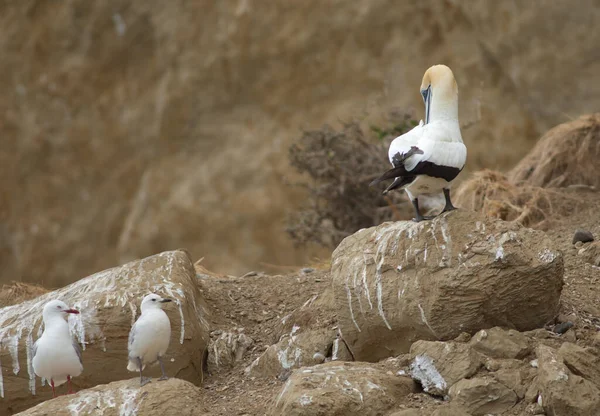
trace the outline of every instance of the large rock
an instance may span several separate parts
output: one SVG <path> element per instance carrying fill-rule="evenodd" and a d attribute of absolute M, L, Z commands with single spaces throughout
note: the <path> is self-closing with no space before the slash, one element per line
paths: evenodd
<path fill-rule="evenodd" d="M 481 416 L 491 414 L 501 414 L 515 405 L 517 401 L 517 397 L 516 393 L 508 388 L 503 384 L 489 377 L 477 377 L 472 379 L 464 379 L 453 385 L 449 390 L 449 394 L 452 401 L 466 408 L 469 413 L 475 416 Z"/>
<path fill-rule="evenodd" d="M 323 415 L 340 416 L 373 416 L 385 414 L 395 407 L 406 395 L 417 390 L 415 384 L 409 377 L 393 375 L 364 363 L 347 363 L 332 362 L 311 367 L 295 370 L 276 398 L 271 414 L 285 416 L 319 416 Z"/>
<path fill-rule="evenodd" d="M 547 414 L 552 415 L 587 416 L 596 416 L 600 407 L 600 390 L 591 382 L 572 373 L 563 362 L 556 350 L 544 345 L 540 345 L 535 349 L 539 368 L 539 374 L 535 384 L 538 389 L 538 403 L 541 403 Z"/>
<path fill-rule="evenodd" d="M 569 342 L 564 342 L 561 346 L 558 352 L 563 359 L 568 368 L 575 373 L 594 383 L 600 389 L 600 351 L 595 348 L 584 348 Z"/>
<path fill-rule="evenodd" d="M 433 340 L 449 340 L 464 332 L 473 333 L 484 328 L 503 326 L 526 330 L 542 326 L 557 314 L 563 281 L 563 258 L 552 241 L 542 232 L 487 218 L 479 214 L 458 210 L 426 222 L 391 222 L 360 231 L 342 241 L 332 255 L 332 277 L 337 314 L 344 339 L 357 360 L 373 361 L 407 352 L 411 344 L 418 339 Z"/>
<path fill-rule="evenodd" d="M 421 383 L 425 392 L 435 395 L 444 396 L 452 385 L 462 379 L 473 376 L 482 365 L 482 359 L 479 354 L 472 349 L 470 345 L 456 342 L 443 342 L 417 341 L 410 347 L 410 353 L 413 358 L 410 368 L 412 377 Z"/>
<path fill-rule="evenodd" d="M 252 339 L 243 333 L 222 332 L 214 338 L 211 338 L 208 348 L 208 371 L 213 374 L 221 369 L 229 369 L 242 360 L 247 351 L 253 346 L 254 342 Z"/>
<path fill-rule="evenodd" d="M 352 360 L 345 345 L 336 335 L 335 331 L 331 329 L 318 329 L 299 332 L 299 327 L 292 327 L 292 331 L 279 342 L 268 347 L 245 371 L 248 375 L 273 376 L 286 376 L 291 370 L 305 366 L 310 366 L 323 363 L 326 359 L 334 361 L 341 360 Z"/>
<path fill-rule="evenodd" d="M 434 408 L 418 408 L 420 409 L 413 408 L 399 411 L 393 413 L 388 416 L 471 416 L 464 407 L 461 406 L 454 403 L 449 403 L 438 406 Z"/>
<path fill-rule="evenodd" d="M 520 332 L 513 330 L 504 330 L 497 327 L 482 330 L 473 336 L 470 343 L 475 350 L 491 358 L 521 359 L 531 352 L 530 342 L 528 338 Z"/>
<path fill-rule="evenodd" d="M 203 362 L 209 335 L 207 310 L 199 288 L 191 260 L 184 250 L 163 253 L 101 272 L 80 280 L 68 286 L 23 303 L 0 309 L 0 360 L 2 367 L 0 378 L 0 414 L 7 414 L 24 409 L 51 397 L 51 389 L 34 375 L 31 362 L 31 345 L 42 333 L 42 309 L 47 301 L 58 298 L 80 310 L 80 315 L 70 317 L 69 323 L 75 340 L 81 344 L 84 368 L 83 374 L 73 380 L 75 388 L 80 389 L 132 377 L 132 373 L 127 371 L 127 341 L 130 328 L 139 315 L 139 307 L 142 297 L 151 291 L 162 294 L 175 300 L 165 309 L 171 321 L 171 341 L 165 362 L 166 371 L 169 376 L 176 376 L 199 385 L 202 381 Z M 147 375 L 158 375 L 161 371 L 156 367 L 151 367 L 146 370 Z"/>
<path fill-rule="evenodd" d="M 81 391 L 76 394 L 63 396 L 42 403 L 19 414 L 21 416 L 47 416 L 51 415 L 92 416 L 133 416 L 137 415 L 154 416 L 176 415 L 181 416 L 193 416 L 203 414 L 202 407 L 202 396 L 200 390 L 191 383 L 175 378 L 155 383 L 151 383 L 141 388 L 139 384 L 139 379 L 134 379 L 118 381 Z"/>

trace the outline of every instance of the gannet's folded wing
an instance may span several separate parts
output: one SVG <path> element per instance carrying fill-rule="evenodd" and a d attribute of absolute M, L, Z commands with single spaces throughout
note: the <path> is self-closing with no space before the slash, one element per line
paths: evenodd
<path fill-rule="evenodd" d="M 422 150 L 415 146 L 412 146 L 409 150 L 404 153 L 397 152 L 392 158 L 392 164 L 394 167 L 386 172 L 378 178 L 371 182 L 370 185 L 371 186 L 388 179 L 396 178 L 408 175 L 408 173 L 404 165 L 406 160 L 411 157 L 418 154 L 423 154 Z"/>
<path fill-rule="evenodd" d="M 449 182 L 453 180 L 463 168 L 465 164 L 467 152 L 466 147 L 462 142 L 433 140 L 424 136 L 418 144 L 419 148 L 423 153 L 406 160 L 404 166 L 408 174 L 417 176 L 422 175 L 438 178 L 442 178 Z"/>
<path fill-rule="evenodd" d="M 418 143 L 423 133 L 423 121 L 419 125 L 415 127 L 408 132 L 394 139 L 390 145 L 388 153 L 389 159 L 393 167 L 382 175 L 370 183 L 371 186 L 388 179 L 398 178 L 407 175 L 406 165 L 407 161 L 412 159 L 424 153 L 418 147 Z"/>

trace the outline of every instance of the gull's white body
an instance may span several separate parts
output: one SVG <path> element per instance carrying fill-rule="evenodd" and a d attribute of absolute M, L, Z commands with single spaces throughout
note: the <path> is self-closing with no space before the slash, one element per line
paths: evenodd
<path fill-rule="evenodd" d="M 65 314 L 57 313 L 53 310 L 54 303 L 59 301 L 51 301 L 44 308 L 43 316 L 44 324 L 44 331 L 42 335 L 36 342 L 34 346 L 34 356 L 32 360 L 32 364 L 35 374 L 48 380 L 52 380 L 55 387 L 67 382 L 67 376 L 74 377 L 79 376 L 83 370 L 83 366 L 71 336 L 68 323 L 65 319 Z M 67 308 L 67 304 L 62 304 Z"/>
<path fill-rule="evenodd" d="M 167 315 L 161 308 L 160 303 L 153 303 L 146 300 L 153 295 L 148 295 L 142 302 L 141 311 L 141 315 L 135 323 L 130 332 L 130 340 L 128 349 L 129 353 L 129 362 L 127 368 L 130 371 L 140 371 L 138 357 L 142 359 L 142 370 L 148 365 L 152 364 L 165 354 L 168 348 L 170 341 L 171 328 L 169 319 Z"/>

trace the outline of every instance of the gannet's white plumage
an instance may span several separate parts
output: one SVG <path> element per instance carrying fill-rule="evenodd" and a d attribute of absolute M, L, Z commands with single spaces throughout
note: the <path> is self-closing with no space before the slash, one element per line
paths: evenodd
<path fill-rule="evenodd" d="M 129 360 L 127 368 L 130 371 L 139 371 L 140 375 L 140 384 L 144 385 L 151 381 L 142 377 L 142 372 L 145 367 L 159 360 L 162 373 L 161 381 L 167 379 L 164 369 L 162 359 L 168 348 L 170 340 L 171 330 L 169 318 L 162 308 L 166 302 L 171 302 L 171 299 L 167 299 L 155 294 L 149 294 L 142 299 L 141 308 L 141 315 L 132 327 L 129 336 L 128 346 Z"/>
<path fill-rule="evenodd" d="M 418 206 L 418 196 L 444 193 L 446 205 L 442 212 L 454 209 L 450 199 L 450 184 L 465 166 L 467 151 L 462 139 L 458 117 L 458 88 L 452 71 L 446 65 L 436 65 L 429 68 L 425 73 L 422 81 L 421 90 L 425 104 L 425 122 L 421 121 L 418 126 L 393 140 L 389 148 L 388 156 L 393 168 L 371 183 L 372 185 L 387 179 L 394 179 L 393 183 L 385 189 L 384 194 L 394 189 L 404 189 L 415 207 L 416 213 L 416 221 L 427 219 L 421 215 Z"/>
<path fill-rule="evenodd" d="M 35 374 L 50 381 L 54 397 L 55 393 L 54 388 L 68 381 L 70 394 L 72 392 L 70 382 L 71 378 L 78 376 L 82 373 L 83 369 L 80 347 L 71 337 L 67 318 L 69 314 L 79 314 L 77 310 L 69 308 L 67 304 L 59 300 L 53 300 L 44 305 L 43 312 L 44 331 L 42 335 L 35 343 L 33 347 L 33 353 L 32 364 Z"/>

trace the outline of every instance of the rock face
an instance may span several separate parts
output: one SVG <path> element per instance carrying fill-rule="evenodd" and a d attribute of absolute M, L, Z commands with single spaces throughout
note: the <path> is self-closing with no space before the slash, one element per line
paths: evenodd
<path fill-rule="evenodd" d="M 535 2 L 470 2 L 423 0 L 417 3 L 383 0 L 375 2 L 324 0 L 315 3 L 224 0 L 171 2 L 87 2 L 82 0 L 51 5 L 15 0 L 0 13 L 5 41 L 0 44 L 0 89 L 5 92 L 0 99 L 0 254 L 0 280 L 21 279 L 60 287 L 80 276 L 178 245 L 188 247 L 195 256 L 205 256 L 209 266 L 232 273 L 263 260 L 279 264 L 299 263 L 303 257 L 282 234 L 279 220 L 301 199 L 280 177 L 290 172 L 286 161 L 287 145 L 297 136 L 300 126 L 315 126 L 364 113 L 364 106 L 375 115 L 388 105 L 423 110 L 418 88 L 424 70 L 432 63 L 444 62 L 454 70 L 460 90 L 461 121 L 481 121 L 463 132 L 469 151 L 469 166 L 509 168 L 537 141 L 538 134 L 570 115 L 595 111 L 600 91 L 595 81 L 599 64 L 594 58 L 598 43 L 592 34 L 600 13 L 593 0 L 579 0 L 577 8 L 569 2 L 545 1 L 542 8 Z M 91 235 L 98 236 L 93 245 L 80 243 Z"/>
<path fill-rule="evenodd" d="M 326 361 L 353 360 L 345 345 L 336 335 L 335 331 L 327 329 L 310 330 L 298 333 L 298 327 L 293 327 L 291 333 L 283 338 L 280 342 L 271 346 L 246 369 L 247 374 L 266 376 L 285 376 L 293 369 L 322 363 Z"/>
<path fill-rule="evenodd" d="M 600 242 L 594 242 L 590 244 L 587 244 L 583 247 L 578 250 L 578 255 L 581 256 L 584 261 L 596 267 L 600 266 Z"/>
<path fill-rule="evenodd" d="M 416 385 L 410 378 L 389 374 L 381 370 L 376 369 L 365 363 L 344 363 L 332 362 L 304 369 L 295 370 L 282 389 L 276 400 L 271 414 L 285 416 L 319 416 L 323 415 L 340 416 L 372 416 L 386 414 L 407 395 L 412 392 L 416 391 Z"/>
<path fill-rule="evenodd" d="M 600 389 L 600 352 L 598 349 L 581 347 L 569 342 L 565 342 L 560 348 L 558 352 L 563 359 L 567 367 L 577 374 L 594 383 Z"/>
<path fill-rule="evenodd" d="M 395 412 L 388 416 L 471 416 L 464 407 L 459 406 L 452 403 L 439 406 L 436 408 L 414 409 L 408 409 Z"/>
<path fill-rule="evenodd" d="M 454 338 L 462 332 L 473 333 L 481 329 L 500 325 L 524 331 L 542 326 L 557 314 L 562 286 L 563 257 L 544 233 L 487 218 L 479 214 L 459 210 L 438 217 L 428 222 L 393 222 L 360 231 L 342 241 L 332 256 L 332 275 L 334 295 L 341 332 L 353 355 L 358 360 L 373 361 L 407 352 L 411 344 L 418 339 L 431 340 L 445 340 Z"/>
<path fill-rule="evenodd" d="M 0 360 L 2 367 L 0 378 L 0 414 L 10 414 L 52 397 L 51 389 L 35 376 L 31 364 L 31 347 L 43 330 L 41 311 L 47 301 L 57 298 L 80 310 L 81 314 L 68 319 L 75 340 L 81 344 L 84 372 L 73 381 L 76 390 L 132 377 L 134 374 L 127 371 L 127 342 L 129 330 L 139 314 L 139 307 L 142 297 L 152 291 L 175 300 L 165 310 L 170 318 L 172 331 L 170 345 L 164 362 L 168 376 L 183 378 L 196 384 L 201 384 L 204 355 L 208 341 L 208 312 L 200 292 L 193 266 L 187 253 L 183 251 L 166 252 L 92 275 L 68 286 L 23 303 L 0 309 Z M 145 369 L 148 376 L 155 376 L 161 373 L 156 366 Z"/>
<path fill-rule="evenodd" d="M 481 416 L 491 414 L 501 414 L 515 405 L 517 401 L 516 393 L 492 378 L 478 377 L 471 379 L 464 379 L 453 385 L 450 389 L 449 394 L 452 401 L 465 407 L 469 413 L 475 416 Z"/>
<path fill-rule="evenodd" d="M 600 408 L 600 389 L 591 382 L 570 372 L 558 353 L 548 346 L 541 345 L 536 348 L 536 355 L 538 360 L 539 372 L 536 383 L 539 390 L 538 403 L 541 402 L 546 414 L 553 415 L 586 416 L 597 415 Z"/>
<path fill-rule="evenodd" d="M 211 340 L 208 349 L 208 369 L 210 373 L 217 371 L 220 367 L 229 368 L 233 367 L 235 363 L 241 361 L 245 353 L 253 346 L 254 342 L 250 337 L 242 333 L 237 333 L 225 332 L 220 334 L 217 338 Z"/>
<path fill-rule="evenodd" d="M 132 416 L 136 415 L 153 416 L 163 416 L 167 415 L 190 416 L 202 414 L 202 397 L 199 389 L 189 382 L 174 378 L 164 381 L 149 384 L 140 388 L 138 379 L 134 379 L 118 381 L 85 390 L 73 395 L 62 396 L 42 403 L 19 414 L 21 416 L 42 416 L 53 415 L 88 416 Z"/>

